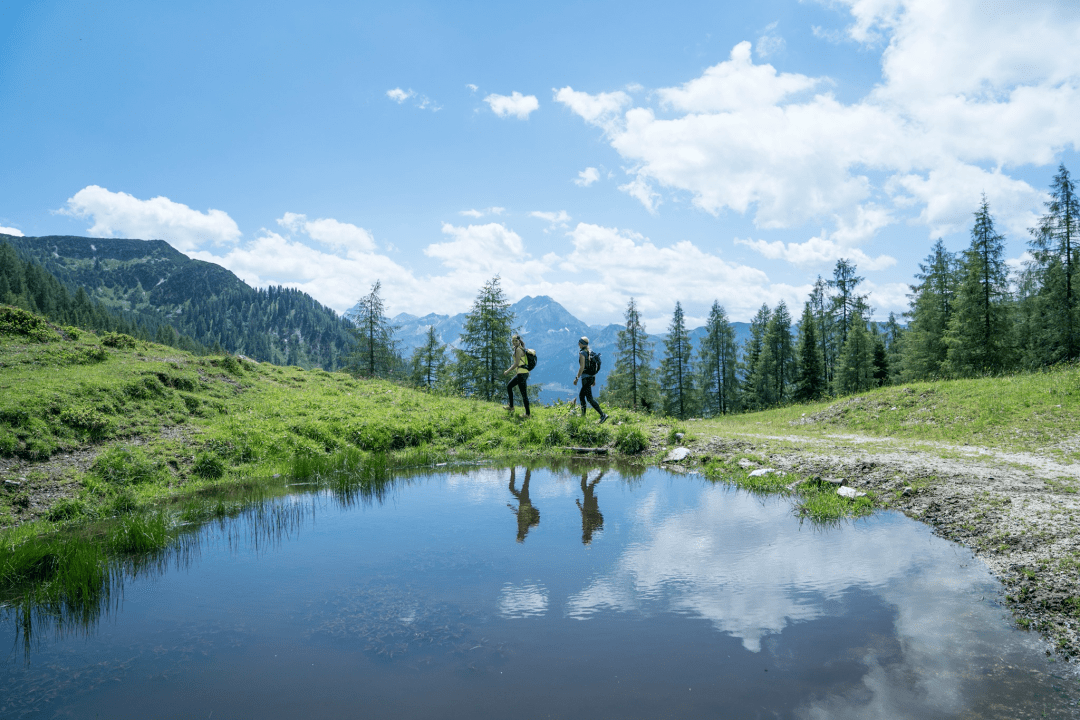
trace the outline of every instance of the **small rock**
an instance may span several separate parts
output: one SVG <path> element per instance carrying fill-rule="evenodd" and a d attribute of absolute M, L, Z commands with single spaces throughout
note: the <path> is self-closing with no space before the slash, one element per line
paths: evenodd
<path fill-rule="evenodd" d="M 668 453 L 663 462 L 680 462 L 690 455 L 690 449 L 683 447 L 676 447 Z"/>
<path fill-rule="evenodd" d="M 783 477 L 784 473 L 772 468 L 760 468 L 749 473 L 749 477 L 758 477 L 765 476 L 771 474 L 776 474 Z"/>
<path fill-rule="evenodd" d="M 675 434 L 675 438 L 677 442 L 681 442 L 684 438 L 685 434 L 681 432 L 679 432 Z"/>
<path fill-rule="evenodd" d="M 275 478 L 279 478 L 282 476 L 279 474 L 275 474 L 271 477 Z"/>
<path fill-rule="evenodd" d="M 9 480 L 5 480 L 4 482 L 5 486 L 20 486 L 21 482 Z"/>
<path fill-rule="evenodd" d="M 854 488 L 844 486 L 837 488 L 837 494 L 850 499 L 854 499 L 865 496 L 866 492 L 856 491 Z"/>
<path fill-rule="evenodd" d="M 902 495 L 905 496 L 910 496 L 912 495 L 914 491 L 912 487 L 910 486 L 905 486 L 902 491 Z"/>
<path fill-rule="evenodd" d="M 825 478 L 821 481 L 831 484 L 842 487 L 847 485 L 847 480 L 840 478 Z"/>

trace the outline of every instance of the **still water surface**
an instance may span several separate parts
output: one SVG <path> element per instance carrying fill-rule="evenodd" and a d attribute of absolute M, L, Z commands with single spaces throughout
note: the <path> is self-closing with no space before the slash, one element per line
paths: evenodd
<path fill-rule="evenodd" d="M 412 477 L 395 483 L 380 499 L 348 503 L 329 492 L 296 492 L 239 518 L 202 527 L 196 542 L 158 569 L 126 580 L 122 598 L 104 620 L 82 633 L 44 636 L 24 658 L 10 617 L 1 628 L 13 648 L 0 669 L 0 717 L 216 718 L 892 718 L 1073 717 L 1077 680 L 1066 666 L 1049 663 L 1038 636 L 1013 629 L 998 602 L 999 586 L 969 552 L 897 513 L 824 528 L 800 522 L 785 499 L 756 497 L 699 478 L 652 469 L 632 477 L 592 463 L 568 468 L 474 468 Z"/>

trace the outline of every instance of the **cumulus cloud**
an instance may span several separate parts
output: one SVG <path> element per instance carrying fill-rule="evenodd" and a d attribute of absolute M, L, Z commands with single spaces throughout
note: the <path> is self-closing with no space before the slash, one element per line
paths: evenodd
<path fill-rule="evenodd" d="M 336 249 L 345 251 L 354 250 L 370 252 L 376 249 L 375 241 L 370 232 L 358 226 L 328 218 L 309 221 L 305 215 L 287 212 L 283 217 L 277 220 L 278 224 L 294 232 L 303 232 L 312 239 Z"/>
<path fill-rule="evenodd" d="M 209 244 L 217 245 L 235 243 L 242 235 L 236 223 L 224 211 L 211 209 L 203 213 L 162 196 L 143 201 L 125 192 L 113 192 L 96 185 L 90 185 L 77 192 L 58 213 L 78 218 L 91 218 L 92 224 L 87 231 L 93 237 L 122 237 L 144 239 L 163 239 L 184 253 Z"/>
<path fill-rule="evenodd" d="M 484 99 L 489 105 L 494 113 L 500 117 L 512 116 L 523 120 L 528 118 L 531 113 L 539 108 L 538 99 L 532 95 L 524 95 L 514 90 L 510 96 L 491 94 L 487 95 Z"/>
<path fill-rule="evenodd" d="M 653 213 L 667 192 L 688 193 L 694 205 L 710 213 L 751 213 L 758 228 L 793 228 L 809 222 L 847 217 L 871 201 L 886 201 L 888 222 L 912 221 L 925 227 L 929 238 L 964 227 L 984 191 L 1005 227 L 1019 234 L 1041 209 L 1042 195 L 1013 174 L 1009 168 L 1057 163 L 1063 149 L 1080 147 L 1080 64 L 1080 5 L 1057 2 L 996 5 L 993 13 L 979 0 L 840 0 L 833 4 L 851 14 L 843 35 L 850 40 L 881 48 L 882 81 L 860 99 L 842 102 L 832 95 L 833 80 L 782 71 L 766 63 L 754 63 L 750 42 L 737 43 L 728 58 L 681 85 L 657 89 L 640 105 L 622 91 L 593 94 L 562 88 L 554 98 L 591 125 L 602 129 L 608 142 L 626 161 L 630 178 L 622 187 Z M 775 28 L 767 28 L 757 45 L 758 58 L 771 55 Z M 837 224 L 828 239 L 843 246 L 845 228 Z"/>
<path fill-rule="evenodd" d="M 554 225 L 565 225 L 572 219 L 564 209 L 557 212 L 533 211 L 528 214 L 532 217 L 536 217 Z"/>
<path fill-rule="evenodd" d="M 582 187 L 587 187 L 600 179 L 600 174 L 597 168 L 593 167 L 587 167 L 586 169 L 578 173 L 578 178 L 574 180 L 575 184 Z"/>
<path fill-rule="evenodd" d="M 21 237 L 25 235 L 21 231 L 17 229 L 12 227 L 8 227 L 0 226 L 0 234 L 5 234 L 11 236 Z"/>
<path fill-rule="evenodd" d="M 412 97 L 416 94 L 412 89 L 406 91 L 399 88 L 395 88 L 386 92 L 387 96 L 399 104 Z"/>
<path fill-rule="evenodd" d="M 861 269 L 874 271 L 890 267 L 896 263 L 895 258 L 887 255 L 872 257 L 857 248 L 846 247 L 826 238 L 827 233 L 823 230 L 821 235 L 801 243 L 785 243 L 781 241 L 772 241 L 745 239 L 736 239 L 735 243 L 750 247 L 765 257 L 771 259 L 782 259 L 797 265 L 808 267 L 812 266 L 831 265 L 842 258 L 852 261 Z"/>

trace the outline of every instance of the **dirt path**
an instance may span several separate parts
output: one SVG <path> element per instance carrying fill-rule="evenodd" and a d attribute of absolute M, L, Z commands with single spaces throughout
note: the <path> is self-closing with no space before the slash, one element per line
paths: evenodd
<path fill-rule="evenodd" d="M 938 534 L 971 547 L 1005 586 L 1005 599 L 1019 625 L 1040 631 L 1062 657 L 1074 660 L 1080 657 L 1080 492 L 1080 464 L 1064 464 L 1038 453 L 1005 452 L 990 448 L 850 435 L 788 436 L 745 434 L 726 437 L 702 437 L 692 445 L 695 455 L 735 459 L 749 453 L 765 459 L 771 467 L 801 475 L 848 480 L 847 484 L 862 490 L 873 490 L 882 507 L 897 509 L 932 526 Z"/>

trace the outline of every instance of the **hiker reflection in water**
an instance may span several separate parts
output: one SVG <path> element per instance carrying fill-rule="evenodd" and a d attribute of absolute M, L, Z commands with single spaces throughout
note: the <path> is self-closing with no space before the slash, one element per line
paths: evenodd
<path fill-rule="evenodd" d="M 601 480 L 605 471 L 601 471 L 599 475 L 592 481 L 588 482 L 588 470 L 581 477 L 581 488 L 584 494 L 584 502 L 576 500 L 582 516 L 582 542 L 586 545 L 591 543 L 593 532 L 603 528 L 603 517 L 598 507 L 598 501 L 593 490 Z"/>
<path fill-rule="evenodd" d="M 523 542 L 530 528 L 539 524 L 540 518 L 539 510 L 532 505 L 529 495 L 529 485 L 532 471 L 526 467 L 524 480 L 520 491 L 516 490 L 515 468 L 511 468 L 510 475 L 509 490 L 519 502 L 516 510 L 511 504 L 506 505 L 516 514 L 518 523 L 517 542 Z"/>

